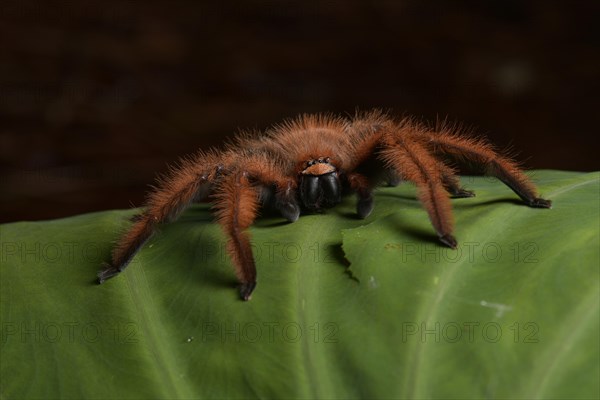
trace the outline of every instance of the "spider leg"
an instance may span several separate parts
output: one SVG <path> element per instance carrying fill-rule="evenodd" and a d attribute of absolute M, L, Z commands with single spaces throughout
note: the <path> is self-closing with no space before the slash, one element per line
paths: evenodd
<path fill-rule="evenodd" d="M 464 198 L 475 197 L 475 193 L 462 187 L 458 178 L 453 169 L 440 162 L 438 165 L 442 173 L 442 182 L 445 189 L 451 196 L 451 198 Z M 399 185 L 403 180 L 392 171 L 387 172 L 387 179 L 388 186 L 394 187 Z"/>
<path fill-rule="evenodd" d="M 447 129 L 442 129 L 439 134 L 426 133 L 430 149 L 436 154 L 447 155 L 459 160 L 471 162 L 482 167 L 487 175 L 495 176 L 510 188 L 530 207 L 547 208 L 551 208 L 551 201 L 546 199 L 540 198 L 535 187 L 517 164 L 512 160 L 497 153 L 488 143 L 481 140 L 459 136 L 451 132 Z"/>
<path fill-rule="evenodd" d="M 373 189 L 367 177 L 361 174 L 353 172 L 346 175 L 346 177 L 351 189 L 357 193 L 358 200 L 357 205 L 357 213 L 360 218 L 363 219 L 368 217 L 374 208 L 374 202 L 372 193 Z"/>
<path fill-rule="evenodd" d="M 249 182 L 247 173 L 240 172 L 226 176 L 215 195 L 215 205 L 217 218 L 228 237 L 227 248 L 233 262 L 238 280 L 240 284 L 239 289 L 241 297 L 245 301 L 249 300 L 256 285 L 256 268 L 250 244 L 250 236 L 246 230 L 253 222 L 256 217 L 259 204 L 259 195 L 257 191 Z"/>
<path fill-rule="evenodd" d="M 445 189 L 450 194 L 452 198 L 462 198 L 475 197 L 475 193 L 471 191 L 465 189 L 461 186 L 458 178 L 455 173 L 453 169 L 447 166 L 440 162 L 438 162 L 438 167 L 440 168 L 442 175 L 442 182 Z"/>
<path fill-rule="evenodd" d="M 279 210 L 283 217 L 287 219 L 290 222 L 294 222 L 298 220 L 300 213 L 300 208 L 297 201 L 296 196 L 296 192 L 291 181 L 277 187 L 275 197 L 275 207 Z"/>
<path fill-rule="evenodd" d="M 257 273 L 250 242 L 250 236 L 246 229 L 255 221 L 260 203 L 260 197 L 261 187 L 266 188 L 275 187 L 275 206 L 288 221 L 293 222 L 297 220 L 300 214 L 300 208 L 297 202 L 295 181 L 286 176 L 282 170 L 282 166 L 269 153 L 254 152 L 241 155 L 240 159 L 234 167 L 219 183 L 214 194 L 216 215 L 219 223 L 228 237 L 227 249 L 234 265 L 239 284 L 240 297 L 245 301 L 249 300 L 256 285 Z"/>
<path fill-rule="evenodd" d="M 396 174 L 395 172 L 391 171 L 387 171 L 386 174 L 386 181 L 388 186 L 391 187 L 395 187 L 399 185 L 402 181 L 401 177 Z"/>
<path fill-rule="evenodd" d="M 385 163 L 395 170 L 398 175 L 417 184 L 420 200 L 424 205 L 441 242 L 452 248 L 457 248 L 457 242 L 452 234 L 453 228 L 453 221 L 450 202 L 443 184 L 443 174 L 438 161 L 430 155 L 426 148 L 416 142 L 405 139 L 401 132 L 393 131 L 383 137 L 383 149 L 380 154 Z"/>
<path fill-rule="evenodd" d="M 104 268 L 98 273 L 98 280 L 100 284 L 123 271 L 137 252 L 152 235 L 159 224 L 172 221 L 195 199 L 206 196 L 210 188 L 212 182 L 219 173 L 220 168 L 215 163 L 212 155 L 200 154 L 193 160 L 184 160 L 181 166 L 176 169 L 172 169 L 169 175 L 159 180 L 159 185 L 148 197 L 144 211 L 132 219 L 133 224 L 123 235 L 113 250 L 111 262 L 102 264 Z"/>

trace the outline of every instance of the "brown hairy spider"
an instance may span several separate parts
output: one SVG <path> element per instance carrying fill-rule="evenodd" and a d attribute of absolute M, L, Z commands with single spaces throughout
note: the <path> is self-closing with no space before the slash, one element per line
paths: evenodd
<path fill-rule="evenodd" d="M 386 181 L 394 186 L 404 179 L 417 185 L 419 199 L 423 204 L 440 241 L 451 248 L 457 248 L 457 242 L 453 235 L 453 219 L 449 197 L 471 197 L 475 194 L 461 187 L 454 169 L 447 164 L 447 160 L 467 162 L 479 167 L 486 174 L 495 176 L 508 186 L 530 207 L 551 208 L 551 201 L 539 197 L 534 186 L 514 161 L 499 154 L 485 141 L 458 135 L 456 128 L 443 123 L 435 131 L 409 118 L 395 120 L 377 110 L 358 114 L 351 119 L 330 115 L 303 115 L 273 127 L 263 135 L 240 134 L 222 151 L 199 152 L 195 156 L 185 159 L 165 177 L 159 178 L 157 187 L 149 194 L 143 211 L 116 245 L 112 253 L 112 260 L 98 275 L 100 283 L 120 273 L 160 224 L 175 220 L 191 202 L 208 198 L 213 203 L 218 222 L 223 228 L 228 239 L 227 249 L 235 267 L 242 299 L 249 300 L 256 285 L 256 270 L 247 229 L 253 222 L 261 205 L 271 205 L 290 222 L 296 221 L 302 212 L 319 212 L 340 203 L 343 194 L 355 192 L 357 196 L 357 215 L 365 219 L 373 209 L 373 189 Z"/>

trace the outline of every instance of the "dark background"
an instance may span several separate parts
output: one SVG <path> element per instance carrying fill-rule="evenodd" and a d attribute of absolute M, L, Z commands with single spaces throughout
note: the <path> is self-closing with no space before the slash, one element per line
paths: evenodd
<path fill-rule="evenodd" d="M 217 144 L 240 128 L 263 128 L 301 112 L 331 111 L 350 114 L 357 108 L 382 107 L 398 115 L 411 114 L 430 120 L 446 116 L 473 126 L 501 148 L 512 146 L 526 167 L 587 171 L 599 169 L 596 145 L 600 62 L 598 1 L 507 0 L 487 1 L 323 1 L 319 2 L 239 1 L 229 3 L 193 1 L 60 0 L 0 1 L 0 222 L 67 216 L 89 211 L 141 205 L 145 191 L 157 172 L 165 171 L 165 164 L 199 148 Z"/>

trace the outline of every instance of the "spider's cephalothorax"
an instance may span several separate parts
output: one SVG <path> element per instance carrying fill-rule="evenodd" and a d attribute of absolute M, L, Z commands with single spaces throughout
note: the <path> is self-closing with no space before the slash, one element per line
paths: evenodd
<path fill-rule="evenodd" d="M 320 157 L 320 158 L 307 161 L 299 177 L 300 197 L 304 208 L 309 211 L 320 211 L 325 208 L 331 208 L 341 202 L 341 188 L 338 171 L 330 162 L 330 158 L 326 157 Z"/>
<path fill-rule="evenodd" d="M 160 179 L 156 189 L 150 193 L 144 211 L 136 217 L 132 225 L 117 243 L 112 253 L 112 259 L 98 275 L 100 284 L 122 271 L 160 224 L 172 221 L 193 201 L 208 199 L 213 202 L 218 223 L 222 226 L 228 239 L 227 248 L 236 270 L 242 299 L 249 300 L 256 285 L 256 269 L 247 229 L 253 222 L 262 203 L 269 203 L 291 222 L 296 221 L 302 212 L 320 212 L 339 203 L 343 194 L 350 192 L 357 195 L 356 215 L 365 219 L 373 209 L 373 189 L 387 177 L 390 182 L 410 181 L 416 184 L 419 197 L 441 242 L 454 249 L 458 244 L 453 235 L 453 223 L 450 198 L 475 196 L 472 192 L 461 187 L 455 171 L 447 162 L 454 160 L 479 167 L 483 173 L 497 177 L 517 194 L 529 207 L 550 208 L 552 202 L 539 197 L 534 186 L 514 161 L 498 153 L 485 141 L 459 135 L 456 128 L 446 125 L 431 128 L 407 118 L 395 120 L 378 111 L 357 114 L 353 119 L 324 115 L 305 115 L 276 126 L 262 135 L 240 135 L 223 151 L 200 152 L 194 158 L 186 159 L 166 177 Z"/>

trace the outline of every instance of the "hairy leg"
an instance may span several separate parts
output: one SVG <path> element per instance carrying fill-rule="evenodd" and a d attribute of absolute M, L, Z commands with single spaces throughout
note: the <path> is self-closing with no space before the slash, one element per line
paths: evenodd
<path fill-rule="evenodd" d="M 475 193 L 471 191 L 464 189 L 460 184 L 460 182 L 453 169 L 442 163 L 443 162 L 438 161 L 438 166 L 442 174 L 442 182 L 445 189 L 450 194 L 452 198 L 461 198 L 474 197 Z"/>
<path fill-rule="evenodd" d="M 381 153 L 383 161 L 392 168 L 404 179 L 414 182 L 418 188 L 420 200 L 424 205 L 441 242 L 452 248 L 456 248 L 457 243 L 452 234 L 453 228 L 453 221 L 450 202 L 443 184 L 443 174 L 439 166 L 439 162 L 419 143 L 409 140 L 403 135 L 403 126 L 399 126 L 396 130 L 388 132 L 383 138 L 384 149 Z"/>
<path fill-rule="evenodd" d="M 359 217 L 363 219 L 368 217 L 372 211 L 374 206 L 372 191 L 373 191 L 372 185 L 364 175 L 357 173 L 349 173 L 346 177 L 351 189 L 357 193 L 358 200 L 357 205 L 357 213 Z"/>
<path fill-rule="evenodd" d="M 486 142 L 482 140 L 459 136 L 450 129 L 442 127 L 438 133 L 426 132 L 428 147 L 436 154 L 449 156 L 461 161 L 466 161 L 482 167 L 485 174 L 497 177 L 510 188 L 530 207 L 551 208 L 551 201 L 540 198 L 534 185 L 523 172 L 516 162 L 499 154 Z"/>
<path fill-rule="evenodd" d="M 227 247 L 228 252 L 233 262 L 238 280 L 240 284 L 239 288 L 241 297 L 245 301 L 249 300 L 256 285 L 256 267 L 251 248 L 250 237 L 246 230 L 253 222 L 256 216 L 259 205 L 259 198 L 258 191 L 250 185 L 247 173 L 239 172 L 226 177 L 219 186 L 215 194 L 215 205 L 218 221 L 222 226 L 228 238 Z"/>
<path fill-rule="evenodd" d="M 239 159 L 231 168 L 219 183 L 214 194 L 216 215 L 219 222 L 228 238 L 227 249 L 234 265 L 239 284 L 240 297 L 245 301 L 249 300 L 256 285 L 257 271 L 251 248 L 250 237 L 247 229 L 255 220 L 260 203 L 260 196 L 261 188 L 270 188 L 275 187 L 275 206 L 288 221 L 293 222 L 299 218 L 300 208 L 297 202 L 295 182 L 284 174 L 284 170 L 274 157 L 268 153 L 252 152 L 235 156 Z"/>
<path fill-rule="evenodd" d="M 208 193 L 211 183 L 219 173 L 219 168 L 216 163 L 216 158 L 213 154 L 201 154 L 190 160 L 184 160 L 178 168 L 172 169 L 168 175 L 159 179 L 158 186 L 149 195 L 143 212 L 135 218 L 133 224 L 122 236 L 113 249 L 111 263 L 104 263 L 104 269 L 98 273 L 98 279 L 100 284 L 108 279 L 117 275 L 125 268 L 137 252 L 152 235 L 159 224 L 176 219 L 185 208 L 194 200 L 204 196 Z"/>
<path fill-rule="evenodd" d="M 360 164 L 367 160 L 377 149 L 381 142 L 381 138 L 384 132 L 397 130 L 402 131 L 402 135 L 422 143 L 426 148 L 427 146 L 421 135 L 415 135 L 413 131 L 420 131 L 426 129 L 414 120 L 410 118 L 406 118 L 397 125 L 386 115 L 379 110 L 375 110 L 370 112 L 357 114 L 352 124 L 352 133 L 356 138 L 356 148 L 357 156 L 350 168 L 355 168 Z M 453 169 L 438 160 L 438 166 L 441 171 L 443 184 L 449 194 L 454 198 L 473 197 L 474 193 L 461 187 Z M 400 184 L 403 179 L 393 169 L 385 170 L 385 180 L 389 186 L 396 186 Z"/>

